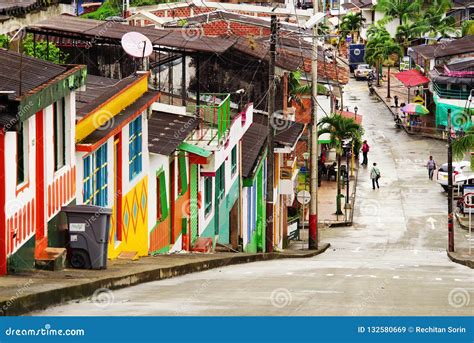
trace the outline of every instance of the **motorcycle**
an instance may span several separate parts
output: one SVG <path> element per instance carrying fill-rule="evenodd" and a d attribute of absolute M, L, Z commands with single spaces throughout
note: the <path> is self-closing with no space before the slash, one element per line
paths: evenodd
<path fill-rule="evenodd" d="M 368 76 L 367 77 L 367 82 L 370 95 L 374 95 L 375 91 L 374 90 L 373 84 L 374 78 L 373 72 L 370 72 Z"/>

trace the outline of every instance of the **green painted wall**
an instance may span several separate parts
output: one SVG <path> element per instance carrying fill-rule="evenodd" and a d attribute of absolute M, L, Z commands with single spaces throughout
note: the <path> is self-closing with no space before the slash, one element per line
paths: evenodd
<path fill-rule="evenodd" d="M 228 244 L 230 241 L 229 233 L 230 235 L 230 229 L 229 222 L 230 212 L 235 202 L 239 197 L 239 182 L 238 177 L 231 187 L 225 198 L 222 200 L 218 208 L 219 214 L 219 226 L 216 225 L 216 214 L 215 212 L 209 223 L 204 231 L 200 236 L 203 237 L 210 237 L 214 240 L 216 233 L 219 235 L 218 242 L 224 244 Z M 215 210 L 216 208 L 215 204 L 214 206 Z"/>
<path fill-rule="evenodd" d="M 198 217 L 199 213 L 198 206 L 198 197 L 197 199 L 198 191 L 198 167 L 196 164 L 192 164 L 190 170 L 190 215 L 191 237 L 191 244 L 195 244 L 194 243 L 198 236 Z"/>
<path fill-rule="evenodd" d="M 8 273 L 12 273 L 24 271 L 33 269 L 35 264 L 34 254 L 35 252 L 35 234 L 30 239 L 23 244 L 14 254 L 9 257 L 7 263 Z"/>
<path fill-rule="evenodd" d="M 256 229 L 251 235 L 250 241 L 244 246 L 244 251 L 249 252 L 265 252 L 265 237 L 266 215 L 266 204 L 264 200 L 264 188 L 265 186 L 264 181 L 263 164 L 266 163 L 266 159 L 264 157 L 260 162 L 254 177 L 250 178 L 244 180 L 244 185 L 252 186 L 254 181 L 256 180 L 257 194 L 257 207 L 256 212 L 257 216 L 256 225 Z"/>

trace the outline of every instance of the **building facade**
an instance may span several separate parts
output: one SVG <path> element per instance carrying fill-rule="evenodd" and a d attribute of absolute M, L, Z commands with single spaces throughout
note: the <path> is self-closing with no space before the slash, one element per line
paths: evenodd
<path fill-rule="evenodd" d="M 78 94 L 77 102 L 79 119 L 76 125 L 76 157 L 78 174 L 76 195 L 78 204 L 88 204 L 112 208 L 111 227 L 109 235 L 108 257 L 112 259 L 119 257 L 132 259 L 148 255 L 148 210 L 149 206 L 148 179 L 149 160 L 148 156 L 148 116 L 151 112 L 151 106 L 159 97 L 159 93 L 148 91 L 148 73 L 140 73 L 119 81 L 95 76 L 89 79 L 86 90 Z"/>
<path fill-rule="evenodd" d="M 33 268 L 36 262 L 49 259 L 49 247 L 64 247 L 66 243 L 65 225 L 61 225 L 59 213 L 62 206 L 72 203 L 75 198 L 76 165 L 74 155 L 75 92 L 84 85 L 86 74 L 85 68 L 80 66 L 60 66 L 40 60 L 26 57 L 21 62 L 18 54 L 0 49 L 0 62 L 2 69 L 0 76 L 0 114 L 2 128 L 0 132 L 0 174 L 5 176 L 1 179 L 0 196 L 0 275 Z M 24 82 L 18 72 L 21 63 L 23 68 L 28 70 L 28 82 Z"/>

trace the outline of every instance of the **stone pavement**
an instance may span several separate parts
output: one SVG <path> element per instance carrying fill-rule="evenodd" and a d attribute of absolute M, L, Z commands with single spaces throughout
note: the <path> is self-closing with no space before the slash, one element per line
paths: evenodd
<path fill-rule="evenodd" d="M 195 272 L 237 264 L 286 258 L 305 258 L 315 256 L 323 252 L 328 248 L 330 244 L 321 244 L 318 250 L 308 251 L 293 249 L 286 250 L 280 253 L 260 253 L 256 254 L 238 253 L 224 253 L 204 254 L 194 253 L 162 255 L 142 258 L 136 261 L 124 260 L 108 261 L 108 268 L 104 270 L 89 270 L 67 269 L 55 272 L 36 270 L 19 274 L 2 277 L 0 287 L 0 315 L 18 315 L 46 308 L 53 305 L 85 297 L 99 298 L 106 297 L 110 290 L 173 277 Z"/>

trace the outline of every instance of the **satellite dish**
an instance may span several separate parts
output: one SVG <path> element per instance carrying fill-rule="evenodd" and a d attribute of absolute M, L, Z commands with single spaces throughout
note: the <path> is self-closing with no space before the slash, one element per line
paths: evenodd
<path fill-rule="evenodd" d="M 126 53 L 131 56 L 138 58 L 142 58 L 150 56 L 153 50 L 151 41 L 144 35 L 140 33 L 136 32 L 128 32 L 122 36 L 121 44 Z"/>

